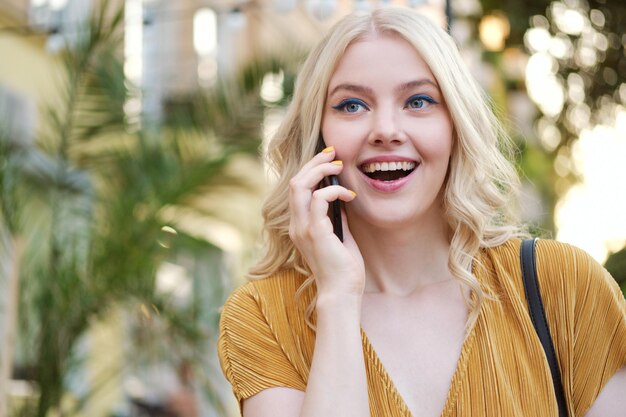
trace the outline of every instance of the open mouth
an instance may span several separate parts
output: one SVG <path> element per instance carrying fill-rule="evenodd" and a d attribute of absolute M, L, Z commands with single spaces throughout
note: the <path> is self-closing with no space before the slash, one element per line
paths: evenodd
<path fill-rule="evenodd" d="M 415 162 L 399 161 L 397 162 L 377 162 L 364 164 L 360 168 L 363 173 L 370 178 L 380 181 L 389 182 L 398 180 L 407 176 L 416 168 L 417 164 Z"/>

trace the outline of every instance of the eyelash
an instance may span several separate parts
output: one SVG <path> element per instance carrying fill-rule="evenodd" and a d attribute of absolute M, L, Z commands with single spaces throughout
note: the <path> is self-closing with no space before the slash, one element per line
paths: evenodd
<path fill-rule="evenodd" d="M 405 102 L 405 107 L 416 109 L 422 109 L 424 106 L 424 102 L 431 104 L 439 104 L 436 100 L 431 97 L 426 95 L 419 94 L 411 97 Z M 349 105 L 357 105 L 369 110 L 368 106 L 362 101 L 357 99 L 350 98 L 342 101 L 337 105 L 331 107 L 334 109 L 340 111 L 345 111 Z M 411 102 L 417 101 L 415 100 L 419 100 L 422 104 L 418 107 L 409 107 Z M 347 112 L 350 113 L 356 113 L 354 112 Z"/>
<path fill-rule="evenodd" d="M 430 104 L 439 104 L 436 100 L 431 97 L 427 95 L 418 94 L 411 97 L 406 101 L 405 106 L 406 107 L 408 107 L 410 103 L 415 101 L 418 100 L 422 103 L 420 107 L 410 107 L 416 109 L 420 109 L 424 107 L 424 102 L 428 102 Z"/>
<path fill-rule="evenodd" d="M 345 99 L 335 106 L 333 106 L 333 109 L 341 111 L 345 111 L 347 106 L 353 104 L 361 106 L 369 110 L 369 109 L 366 104 L 362 101 L 357 99 Z M 355 113 L 353 112 L 348 112 L 351 113 Z"/>

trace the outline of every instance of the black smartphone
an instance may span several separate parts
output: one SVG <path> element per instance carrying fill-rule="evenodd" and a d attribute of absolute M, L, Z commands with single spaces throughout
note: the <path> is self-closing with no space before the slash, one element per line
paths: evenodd
<path fill-rule="evenodd" d="M 343 233 L 341 213 L 341 207 L 340 200 L 338 199 L 330 202 L 329 215 L 330 219 L 333 225 L 333 230 L 335 234 L 342 243 L 343 241 Z M 332 175 L 325 178 L 320 184 L 319 188 L 325 187 L 331 185 L 339 185 L 339 181 L 337 175 Z M 318 153 L 327 147 L 326 146 L 321 136 L 320 136 L 316 152 Z"/>

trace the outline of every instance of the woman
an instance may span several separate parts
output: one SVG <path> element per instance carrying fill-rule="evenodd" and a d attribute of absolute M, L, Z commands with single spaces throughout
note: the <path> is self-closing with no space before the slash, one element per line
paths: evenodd
<path fill-rule="evenodd" d="M 235 291 L 223 309 L 219 350 L 222 367 L 246 416 L 556 416 L 556 403 L 549 368 L 528 314 L 520 274 L 518 227 L 510 208 L 518 184 L 514 169 L 501 153 L 504 135 L 448 35 L 414 11 L 384 8 L 369 15 L 351 15 L 339 22 L 308 58 L 300 74 L 288 114 L 270 146 L 269 157 L 279 179 L 264 208 L 268 252 L 250 274 L 255 280 Z M 580 250 L 555 242 L 541 241 L 537 244 L 538 276 L 559 361 L 570 416 L 625 416 L 619 393 L 626 393 L 626 304 L 615 282 L 601 267 Z M 343 200 L 343 242 L 334 235 L 328 211 L 330 201 Z M 338 175 L 341 184 L 318 188 L 325 176 Z M 314 152 L 323 140 L 327 147 L 320 153 Z"/>

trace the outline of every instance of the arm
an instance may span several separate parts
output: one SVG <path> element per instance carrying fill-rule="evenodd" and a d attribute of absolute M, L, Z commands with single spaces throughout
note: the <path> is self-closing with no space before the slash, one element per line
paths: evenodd
<path fill-rule="evenodd" d="M 626 404 L 624 401 L 624 396 L 626 393 L 626 366 L 624 366 L 612 377 L 602 390 L 590 409 L 586 412 L 585 417 L 622 417 L 626 415 Z"/>
<path fill-rule="evenodd" d="M 287 388 L 270 388 L 244 401 L 243 412 L 245 417 L 283 417 L 369 416 L 367 381 L 360 328 L 361 304 L 365 275 L 363 260 L 344 219 L 344 243 L 333 234 L 333 227 L 327 215 L 329 202 L 338 199 L 349 202 L 356 196 L 342 186 L 333 186 L 317 189 L 317 185 L 325 176 L 338 174 L 342 168 L 341 164 L 331 163 L 336 153 L 330 147 L 309 161 L 290 182 L 290 237 L 309 265 L 316 279 L 317 295 L 316 311 L 317 323 L 315 347 L 305 393 Z"/>
<path fill-rule="evenodd" d="M 361 301 L 359 297 L 337 299 L 329 298 L 318 300 L 318 318 L 317 335 L 312 365 L 308 383 L 306 396 L 301 413 L 301 417 L 328 416 L 369 416 L 369 410 L 367 382 L 360 329 L 360 319 Z"/>

